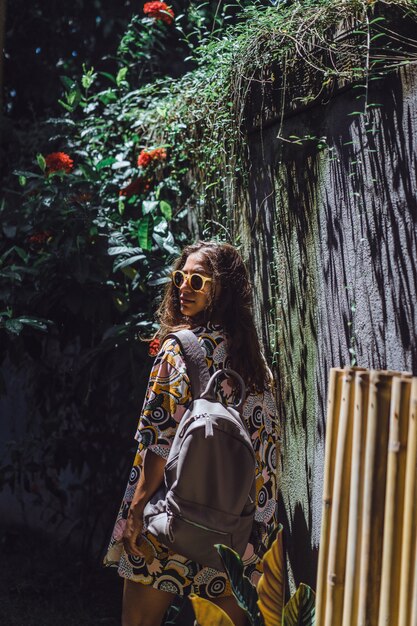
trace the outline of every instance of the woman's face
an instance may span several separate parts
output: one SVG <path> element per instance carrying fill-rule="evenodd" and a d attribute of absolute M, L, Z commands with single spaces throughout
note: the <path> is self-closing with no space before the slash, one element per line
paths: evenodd
<path fill-rule="evenodd" d="M 181 313 L 185 316 L 189 317 L 193 317 L 204 311 L 211 301 L 211 295 L 214 289 L 214 284 L 210 281 L 205 282 L 202 291 L 197 292 L 193 290 L 189 284 L 188 280 L 184 280 L 179 288 L 180 304 Z M 204 259 L 203 253 L 197 252 L 189 255 L 184 266 L 182 267 L 182 271 L 187 274 L 197 273 L 205 277 L 211 278 L 210 272 L 208 272 Z"/>

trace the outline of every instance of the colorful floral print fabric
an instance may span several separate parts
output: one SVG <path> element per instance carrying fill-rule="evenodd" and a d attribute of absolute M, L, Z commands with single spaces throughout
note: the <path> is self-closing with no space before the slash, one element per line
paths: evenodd
<path fill-rule="evenodd" d="M 104 563 L 108 566 L 117 566 L 120 576 L 166 591 L 182 595 L 192 592 L 208 599 L 231 594 L 230 586 L 226 574 L 211 568 L 199 565 L 180 555 L 172 553 L 144 528 L 141 546 L 143 557 L 130 556 L 123 550 L 122 537 L 129 508 L 140 474 L 144 456 L 147 449 L 167 459 L 178 424 L 191 402 L 190 384 L 181 350 L 175 339 L 170 338 L 165 341 L 156 357 L 151 373 L 143 407 L 135 437 L 139 443 L 126 490 L 118 515 Z M 248 394 L 243 407 L 243 416 L 250 433 L 257 461 L 256 478 L 257 505 L 255 517 L 259 531 L 256 541 L 251 538 L 243 558 L 246 576 L 256 585 L 261 573 L 261 558 L 266 549 L 268 537 L 277 526 L 276 443 L 277 428 L 275 403 L 271 391 Z M 193 329 L 204 351 L 210 374 L 223 367 L 228 367 L 227 337 L 220 327 L 211 324 Z M 220 391 L 224 401 L 231 401 L 231 390 L 225 380 Z"/>

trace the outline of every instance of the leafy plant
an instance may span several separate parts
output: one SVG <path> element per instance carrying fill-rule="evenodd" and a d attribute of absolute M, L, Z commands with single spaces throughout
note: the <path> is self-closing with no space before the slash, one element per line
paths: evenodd
<path fill-rule="evenodd" d="M 195 595 L 190 595 L 196 618 L 198 624 L 205 625 L 211 624 L 210 625 L 216 624 L 216 626 L 233 626 L 233 622 L 223 610 L 210 601 Z"/>
<path fill-rule="evenodd" d="M 285 560 L 283 545 L 283 530 L 281 525 L 271 546 L 262 559 L 263 573 L 256 588 L 243 574 L 243 563 L 238 554 L 228 547 L 221 545 L 216 546 L 221 557 L 231 585 L 233 593 L 239 605 L 246 613 L 252 626 L 300 626 L 314 626 L 315 620 L 314 591 L 308 586 L 302 583 L 284 608 L 284 595 L 285 578 L 284 574 Z M 199 626 L 209 626 L 215 623 L 221 623 L 227 626 L 232 623 L 226 615 L 227 620 L 218 612 L 218 608 L 207 600 L 203 601 L 196 596 L 190 596 Z"/>

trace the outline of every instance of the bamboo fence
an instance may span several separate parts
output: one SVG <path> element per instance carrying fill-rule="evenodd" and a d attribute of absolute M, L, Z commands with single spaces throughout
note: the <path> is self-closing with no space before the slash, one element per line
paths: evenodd
<path fill-rule="evenodd" d="M 332 503 L 333 481 L 333 471 L 336 455 L 336 441 L 338 426 L 342 392 L 343 375 L 344 373 L 343 369 L 331 368 L 328 393 L 326 431 L 327 435 L 326 441 L 323 492 L 323 502 L 320 547 L 318 566 L 316 611 L 316 617 L 317 623 L 324 623 L 324 614 L 326 602 L 327 590 L 326 583 L 329 542 L 330 520 Z"/>
<path fill-rule="evenodd" d="M 406 372 L 363 370 L 357 368 L 332 369 L 330 373 L 326 438 L 321 539 L 318 568 L 316 611 L 316 626 L 417 626 L 417 408 L 417 379 Z"/>

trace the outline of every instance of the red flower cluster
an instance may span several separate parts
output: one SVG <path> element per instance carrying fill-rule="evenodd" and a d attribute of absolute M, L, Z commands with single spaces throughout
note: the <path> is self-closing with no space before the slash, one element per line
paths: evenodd
<path fill-rule="evenodd" d="M 140 177 L 136 179 L 131 182 L 126 186 L 119 191 L 119 196 L 124 196 L 128 198 L 132 197 L 133 195 L 137 195 L 146 192 L 150 190 L 152 182 L 152 179 Z"/>
<path fill-rule="evenodd" d="M 174 12 L 165 2 L 157 1 L 146 2 L 143 9 L 144 13 L 147 17 L 155 18 L 157 20 L 161 20 L 170 26 L 173 22 L 174 18 Z"/>
<path fill-rule="evenodd" d="M 70 173 L 73 167 L 73 161 L 70 156 L 63 152 L 55 152 L 57 153 L 52 153 L 46 156 L 45 159 L 48 174 L 56 172 L 61 172 Z"/>
<path fill-rule="evenodd" d="M 27 240 L 30 244 L 41 245 L 49 241 L 52 237 L 52 233 L 48 231 L 44 231 L 32 235 L 27 238 Z"/>
<path fill-rule="evenodd" d="M 149 356 L 154 357 L 158 354 L 160 347 L 160 340 L 158 339 L 153 339 L 149 344 L 149 348 L 148 352 Z"/>
<path fill-rule="evenodd" d="M 151 162 L 156 161 L 162 161 L 166 159 L 167 155 L 165 148 L 156 148 L 152 150 L 143 149 L 140 154 L 137 162 L 139 167 L 146 168 Z"/>

